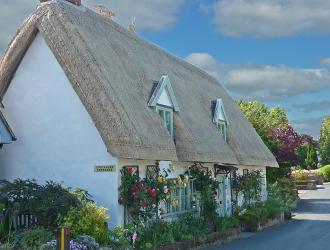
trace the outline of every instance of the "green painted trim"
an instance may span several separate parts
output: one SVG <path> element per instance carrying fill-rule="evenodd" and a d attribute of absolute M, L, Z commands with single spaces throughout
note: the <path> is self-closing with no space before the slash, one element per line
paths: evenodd
<path fill-rule="evenodd" d="M 165 117 L 165 111 L 170 112 L 171 116 L 171 128 L 170 135 L 172 139 L 174 138 L 173 129 L 174 125 L 173 116 L 173 110 L 172 108 L 164 107 L 166 106 L 156 105 L 156 111 L 159 115 L 159 110 L 160 110 L 164 111 L 163 124 L 166 130 L 168 131 L 167 129 Z"/>
<path fill-rule="evenodd" d="M 213 122 L 216 123 L 218 121 L 223 121 L 227 123 L 228 125 L 229 123 L 226 112 L 224 106 L 223 102 L 221 98 L 217 98 L 219 99 L 216 99 L 216 103 L 214 113 Z M 215 117 L 218 111 L 222 111 L 225 120 L 220 120 Z"/>
<path fill-rule="evenodd" d="M 224 121 L 220 120 L 219 119 L 216 123 L 218 129 L 219 129 L 218 126 L 220 124 L 224 125 L 224 131 L 223 138 L 227 143 L 227 123 Z"/>
<path fill-rule="evenodd" d="M 179 112 L 180 112 L 180 110 L 172 87 L 168 76 L 163 74 L 157 85 L 148 103 L 148 106 L 155 107 L 165 87 L 168 92 L 170 98 L 173 105 L 173 107 L 174 111 Z"/>

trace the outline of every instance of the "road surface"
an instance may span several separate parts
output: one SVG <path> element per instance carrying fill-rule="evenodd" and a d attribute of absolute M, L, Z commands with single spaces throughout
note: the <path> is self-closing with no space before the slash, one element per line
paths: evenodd
<path fill-rule="evenodd" d="M 320 186 L 318 190 L 308 191 L 304 191 L 300 196 L 301 200 L 299 201 L 297 209 L 294 212 L 293 220 L 287 221 L 283 224 L 266 229 L 264 231 L 256 233 L 242 233 L 241 239 L 230 242 L 231 243 L 211 247 L 210 250 L 287 250 L 330 250 L 330 183 Z"/>

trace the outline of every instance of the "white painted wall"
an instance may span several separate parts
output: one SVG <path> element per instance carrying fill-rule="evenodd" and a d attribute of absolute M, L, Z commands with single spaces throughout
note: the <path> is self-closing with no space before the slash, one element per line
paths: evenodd
<path fill-rule="evenodd" d="M 17 178 L 34 178 L 41 183 L 47 180 L 62 182 L 66 186 L 83 188 L 90 192 L 99 205 L 109 208 L 109 213 L 112 217 L 111 225 L 118 224 L 118 214 L 121 208 L 118 204 L 119 167 L 114 173 L 94 173 L 94 165 L 104 165 L 117 164 L 117 160 L 109 154 L 98 132 L 91 119 L 58 63 L 42 37 L 38 35 L 28 50 L 18 69 L 4 98 L 5 114 L 16 135 L 18 140 L 0 150 L 0 179 L 5 178 L 11 180 Z"/>

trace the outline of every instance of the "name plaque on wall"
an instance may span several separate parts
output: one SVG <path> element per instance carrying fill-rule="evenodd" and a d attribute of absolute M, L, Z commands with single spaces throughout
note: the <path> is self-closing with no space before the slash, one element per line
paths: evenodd
<path fill-rule="evenodd" d="M 106 165 L 102 166 L 95 166 L 94 168 L 94 172 L 116 172 L 116 165 Z"/>

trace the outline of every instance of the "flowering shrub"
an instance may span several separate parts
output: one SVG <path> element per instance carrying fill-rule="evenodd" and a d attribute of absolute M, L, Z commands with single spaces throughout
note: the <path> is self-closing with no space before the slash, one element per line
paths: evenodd
<path fill-rule="evenodd" d="M 63 220 L 63 226 L 71 229 L 73 233 L 77 236 L 89 235 L 95 238 L 98 243 L 103 244 L 108 244 L 108 233 L 107 220 L 111 219 L 107 214 L 107 209 L 105 208 L 96 206 L 94 203 L 89 202 L 80 208 L 71 208 L 66 215 Z"/>
<path fill-rule="evenodd" d="M 179 177 L 175 180 L 167 179 L 168 174 L 165 170 L 161 175 L 158 170 L 156 176 L 148 176 L 145 178 L 140 178 L 138 174 L 133 172 L 133 168 L 125 168 L 121 170 L 121 185 L 119 188 L 120 196 L 118 202 L 127 208 L 129 213 L 132 218 L 134 224 L 140 224 L 141 220 L 145 222 L 149 219 L 166 213 L 165 208 L 158 208 L 161 202 L 166 204 L 172 201 L 170 195 L 176 185 L 188 185 L 187 177 Z"/>
<path fill-rule="evenodd" d="M 71 240 L 70 243 L 70 250 L 88 250 L 88 247 L 82 244 L 75 241 L 76 240 Z M 53 240 L 46 243 L 46 244 L 41 247 L 41 249 L 45 250 L 48 249 L 46 250 L 51 250 L 56 249 L 56 240 Z"/>

